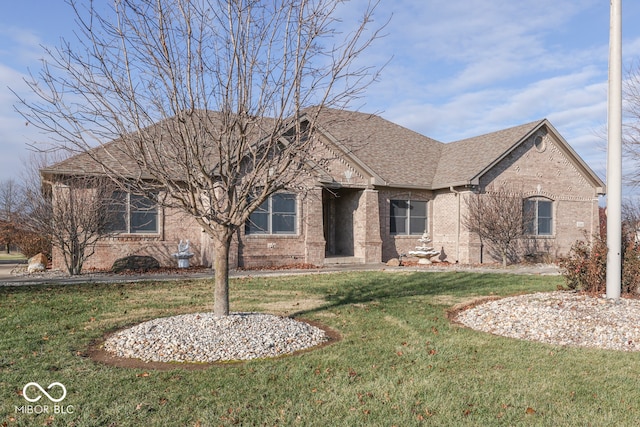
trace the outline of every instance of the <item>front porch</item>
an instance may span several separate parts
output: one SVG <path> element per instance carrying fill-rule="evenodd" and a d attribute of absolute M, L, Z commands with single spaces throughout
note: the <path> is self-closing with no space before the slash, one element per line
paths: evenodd
<path fill-rule="evenodd" d="M 350 265 L 365 264 L 365 260 L 361 258 L 352 256 L 326 256 L 324 260 L 324 266 L 343 265 Z"/>
<path fill-rule="evenodd" d="M 325 244 L 323 264 L 347 264 L 380 263 L 382 258 L 382 241 L 380 233 L 380 220 L 378 202 L 378 192 L 372 189 L 352 188 L 342 188 L 336 189 L 322 188 L 322 227 Z"/>

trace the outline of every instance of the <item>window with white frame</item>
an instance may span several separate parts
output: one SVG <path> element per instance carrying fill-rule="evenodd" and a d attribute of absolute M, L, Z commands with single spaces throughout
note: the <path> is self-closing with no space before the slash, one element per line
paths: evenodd
<path fill-rule="evenodd" d="M 390 200 L 390 233 L 398 235 L 418 235 L 423 233 L 428 229 L 427 216 L 427 202 L 415 200 Z"/>
<path fill-rule="evenodd" d="M 524 200 L 524 208 L 523 208 L 525 224 L 525 232 L 530 235 L 549 236 L 553 234 L 553 203 L 551 200 L 540 198 L 530 198 Z"/>
<path fill-rule="evenodd" d="M 156 203 L 152 200 L 144 196 L 132 194 L 124 191 L 117 191 L 113 193 L 109 208 L 110 212 L 110 222 L 108 227 L 109 231 L 119 233 L 144 234 L 153 234 L 158 233 L 158 209 Z"/>
<path fill-rule="evenodd" d="M 255 210 L 245 224 L 245 234 L 296 234 L 297 213 L 296 204 L 296 195 L 292 193 L 277 193 L 272 195 Z"/>

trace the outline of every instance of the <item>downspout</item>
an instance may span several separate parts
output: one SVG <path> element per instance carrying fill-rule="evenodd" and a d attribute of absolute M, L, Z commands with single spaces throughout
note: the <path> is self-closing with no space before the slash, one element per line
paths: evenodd
<path fill-rule="evenodd" d="M 461 207 L 460 192 L 455 190 L 453 186 L 450 186 L 450 191 L 456 196 L 457 200 L 457 212 L 456 235 L 456 263 L 458 263 L 460 256 L 459 257 L 460 249 L 459 247 L 460 243 L 460 236 L 461 230 L 460 226 L 461 216 Z"/>
<path fill-rule="evenodd" d="M 600 233 L 600 226 L 599 228 L 600 220 L 599 204 L 598 202 L 597 195 L 592 201 L 591 213 L 590 217 L 590 227 L 589 246 L 593 245 L 593 237 L 595 233 L 595 227 L 598 227 L 597 234 L 599 238 L 601 238 Z M 597 218 L 597 222 L 593 222 L 595 218 Z M 599 206 L 594 209 L 594 205 Z M 595 210 L 595 215 L 593 214 Z"/>

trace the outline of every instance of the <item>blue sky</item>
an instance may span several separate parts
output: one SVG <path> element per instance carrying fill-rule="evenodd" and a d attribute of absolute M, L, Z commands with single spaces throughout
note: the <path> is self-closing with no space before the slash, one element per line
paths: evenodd
<path fill-rule="evenodd" d="M 362 111 L 375 112 L 392 121 L 443 142 L 449 142 L 544 118 L 548 118 L 584 160 L 604 179 L 606 171 L 606 143 L 603 137 L 606 121 L 608 43 L 610 2 L 598 0 L 382 0 L 377 15 L 380 21 L 392 16 L 384 37 L 362 59 L 368 63 L 381 64 L 392 58 L 378 82 L 371 86 L 357 106 Z M 8 88 L 28 97 L 27 89 L 22 80 L 30 71 L 37 73 L 43 53 L 41 45 L 52 46 L 59 44 L 61 37 L 72 39 L 74 25 L 72 13 L 63 0 L 21 0 L 3 3 L 0 25 L 0 181 L 19 175 L 25 170 L 29 155 L 27 143 L 46 139 L 15 112 L 16 97 Z M 640 61 L 640 2 L 623 0 L 623 52 L 625 67 L 630 67 L 633 61 Z M 355 0 L 344 8 L 345 17 L 365 4 L 367 0 Z"/>

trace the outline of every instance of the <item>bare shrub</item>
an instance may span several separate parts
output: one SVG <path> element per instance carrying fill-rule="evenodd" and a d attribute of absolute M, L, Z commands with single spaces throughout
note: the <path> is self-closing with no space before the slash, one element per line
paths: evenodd
<path fill-rule="evenodd" d="M 594 237 L 593 244 L 589 244 L 585 235 L 585 240 L 576 241 L 572 246 L 567 256 L 560 259 L 559 265 L 563 272 L 563 274 L 568 289 L 585 291 L 592 293 L 601 293 L 605 291 L 606 287 L 606 270 L 607 248 L 606 241 L 600 237 Z"/>
<path fill-rule="evenodd" d="M 504 187 L 498 188 L 489 188 L 483 193 L 470 195 L 466 200 L 468 214 L 463 219 L 463 224 L 472 232 L 477 234 L 482 242 L 487 242 L 491 245 L 489 249 L 502 259 L 503 266 L 507 265 L 510 260 L 514 261 L 518 259 L 518 244 L 525 235 L 525 229 L 529 214 L 523 210 L 523 198 L 520 192 Z"/>
<path fill-rule="evenodd" d="M 49 259 L 51 259 L 51 241 L 47 236 L 34 232 L 24 230 L 17 234 L 15 240 L 14 240 L 20 251 L 26 258 L 30 258 L 39 253 L 43 253 Z"/>

